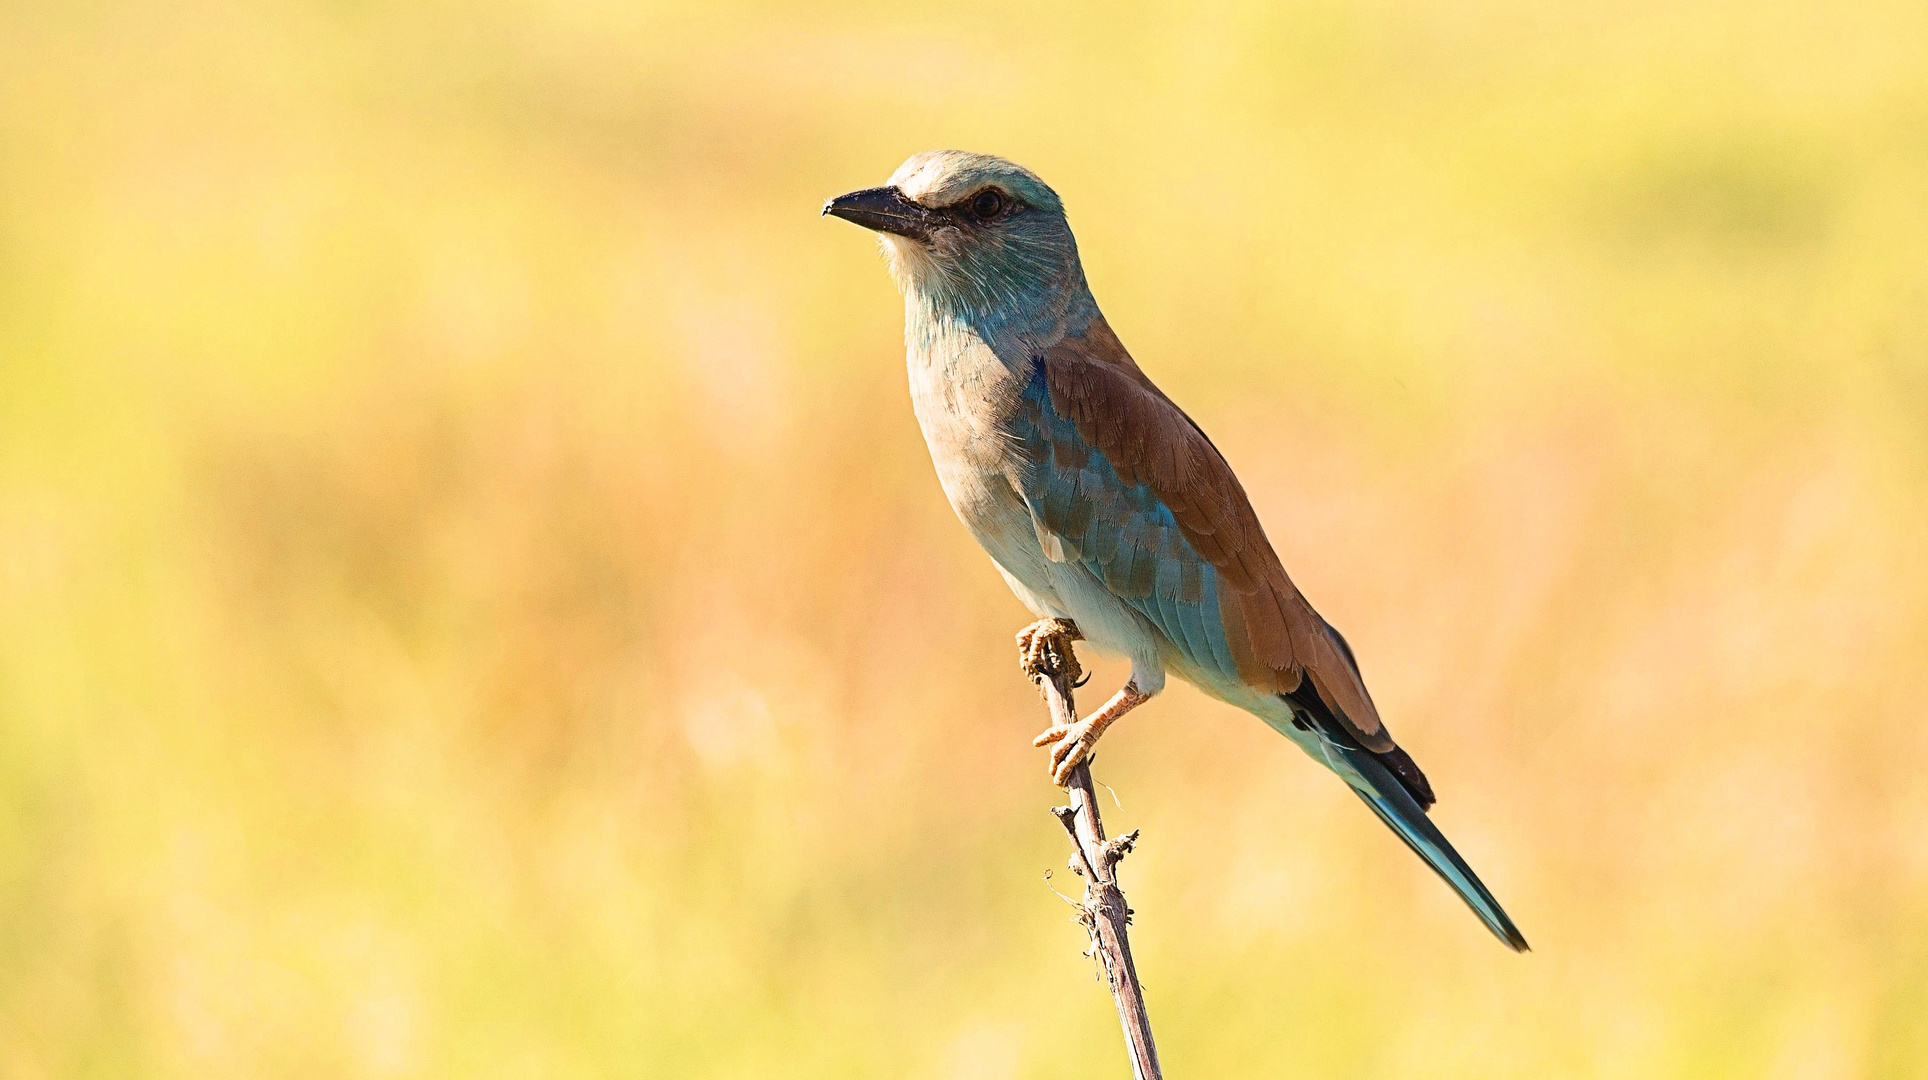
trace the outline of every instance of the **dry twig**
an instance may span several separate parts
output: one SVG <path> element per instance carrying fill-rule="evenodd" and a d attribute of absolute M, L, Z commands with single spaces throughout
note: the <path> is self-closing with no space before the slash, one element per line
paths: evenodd
<path fill-rule="evenodd" d="M 1132 913 L 1116 880 L 1116 864 L 1132 849 L 1138 837 L 1138 830 L 1107 840 L 1104 835 L 1088 761 L 1077 764 L 1069 777 L 1070 805 L 1052 809 L 1073 840 L 1076 851 L 1070 867 L 1086 881 L 1079 919 L 1088 931 L 1116 1005 L 1136 1080 L 1162 1080 L 1148 1015 L 1128 944 L 1127 929 Z M 1055 724 L 1072 724 L 1078 720 L 1073 693 L 1082 673 L 1070 643 L 1077 637 L 1074 625 L 1057 622 L 1037 627 L 1038 644 L 1024 653 L 1025 670 L 1040 688 Z"/>

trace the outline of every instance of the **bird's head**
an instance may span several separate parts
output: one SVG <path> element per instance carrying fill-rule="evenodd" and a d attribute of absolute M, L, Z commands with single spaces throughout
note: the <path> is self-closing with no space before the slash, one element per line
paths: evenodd
<path fill-rule="evenodd" d="M 945 313 L 977 321 L 1030 324 L 1026 329 L 1043 329 L 1038 323 L 1062 318 L 1087 293 L 1075 243 L 1057 194 L 1033 173 L 1000 157 L 952 150 L 932 150 L 913 155 L 883 186 L 851 192 L 826 202 L 822 211 L 878 232 L 894 278 L 908 297 L 923 300 Z"/>

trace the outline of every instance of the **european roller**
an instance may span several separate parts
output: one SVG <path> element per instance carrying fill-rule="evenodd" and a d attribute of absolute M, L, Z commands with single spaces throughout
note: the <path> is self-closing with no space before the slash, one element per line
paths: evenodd
<path fill-rule="evenodd" d="M 914 409 L 948 502 L 1018 597 L 1040 620 L 1018 637 L 1030 661 L 1046 641 L 1078 638 L 1131 662 L 1129 681 L 1088 718 L 1042 732 L 1036 745 L 1050 745 L 1053 776 L 1062 784 L 1110 725 L 1160 692 L 1170 673 L 1259 718 L 1333 773 L 1444 879 L 1501 941 L 1517 951 L 1528 945 L 1504 911 L 1426 814 L 1435 797 L 1426 776 L 1393 739 L 1370 697 L 1346 639 L 1317 613 L 1286 574 L 1235 474 L 1204 432 L 1143 373 L 1103 317 L 1087 284 L 1060 197 L 1033 173 L 999 157 L 938 149 L 914 155 L 884 184 L 828 201 L 823 211 L 876 232 L 906 306 L 905 336 Z"/>

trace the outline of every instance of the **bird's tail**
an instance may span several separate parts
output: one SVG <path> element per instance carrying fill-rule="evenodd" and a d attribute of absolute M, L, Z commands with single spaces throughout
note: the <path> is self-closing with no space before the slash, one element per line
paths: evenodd
<path fill-rule="evenodd" d="M 1329 738 L 1319 739 L 1330 763 L 1355 792 L 1408 846 L 1432 867 L 1502 942 L 1516 951 L 1529 951 L 1526 940 L 1488 890 L 1386 765 L 1371 751 Z"/>

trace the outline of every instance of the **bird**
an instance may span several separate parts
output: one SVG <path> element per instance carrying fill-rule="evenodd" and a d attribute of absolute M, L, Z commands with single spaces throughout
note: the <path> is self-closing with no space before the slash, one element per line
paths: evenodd
<path fill-rule="evenodd" d="M 1348 642 L 1311 605 L 1286 573 L 1231 465 L 1199 426 L 1149 378 L 1114 333 L 1094 300 L 1060 196 L 1032 171 L 996 155 L 933 149 L 913 155 L 882 185 L 830 198 L 821 212 L 874 231 L 904 301 L 906 354 L 914 411 L 951 508 L 1037 621 L 1019 635 L 1020 650 L 1031 662 L 1050 641 L 1078 639 L 1130 662 L 1129 679 L 1095 713 L 1038 735 L 1060 786 L 1114 722 L 1159 694 L 1171 673 L 1217 699 L 1254 715 L 1335 774 L 1462 899 L 1502 943 L 1524 953 L 1528 942 L 1427 814 L 1436 799 L 1427 777 L 1394 739 L 1377 711 Z"/>

